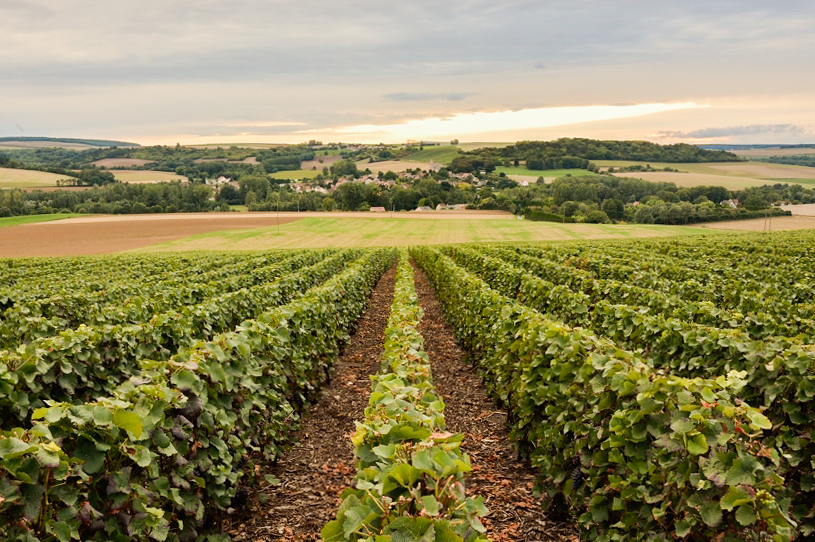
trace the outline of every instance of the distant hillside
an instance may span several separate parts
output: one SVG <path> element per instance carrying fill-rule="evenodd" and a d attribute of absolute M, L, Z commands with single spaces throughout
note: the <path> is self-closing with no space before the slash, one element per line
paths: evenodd
<path fill-rule="evenodd" d="M 52 146 L 57 147 L 70 146 L 105 147 L 139 147 L 140 145 L 136 143 L 112 140 L 83 139 L 69 138 L 33 137 L 14 136 L 12 137 L 0 137 L 0 146 L 18 146 L 22 147 L 35 146 Z M 54 145 L 47 145 L 51 143 Z"/>
<path fill-rule="evenodd" d="M 644 141 L 620 141 L 608 140 L 604 141 L 581 138 L 563 138 L 551 141 L 522 141 L 502 148 L 486 147 L 467 152 L 452 160 L 450 168 L 454 171 L 471 171 L 475 169 L 489 169 L 495 166 L 512 166 L 517 167 L 523 163 L 528 170 L 546 170 L 566 168 L 593 169 L 593 160 L 619 160 L 645 162 L 678 163 L 724 162 L 741 161 L 735 154 L 721 150 L 707 150 L 695 145 L 682 144 L 662 145 Z"/>
<path fill-rule="evenodd" d="M 743 150 L 762 149 L 793 149 L 800 148 L 804 149 L 809 148 L 815 148 L 815 144 L 798 144 L 794 145 L 778 144 L 703 144 L 698 146 L 703 149 L 710 150 L 737 151 Z"/>

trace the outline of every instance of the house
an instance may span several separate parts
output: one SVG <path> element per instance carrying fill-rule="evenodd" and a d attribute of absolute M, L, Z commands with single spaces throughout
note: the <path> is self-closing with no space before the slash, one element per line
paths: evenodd
<path fill-rule="evenodd" d="M 420 206 L 415 209 L 416 212 L 424 212 L 433 211 L 433 209 L 431 207 L 427 206 Z"/>
<path fill-rule="evenodd" d="M 379 206 L 375 207 L 371 207 L 370 210 L 372 212 L 386 212 L 386 211 L 385 207 Z"/>
<path fill-rule="evenodd" d="M 736 208 L 738 205 L 738 200 L 728 199 L 729 200 L 724 200 L 721 202 L 721 206 L 725 207 Z"/>

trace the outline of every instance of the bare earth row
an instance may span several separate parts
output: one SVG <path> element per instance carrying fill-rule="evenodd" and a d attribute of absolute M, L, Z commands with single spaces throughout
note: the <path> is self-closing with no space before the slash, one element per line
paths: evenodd
<path fill-rule="evenodd" d="M 368 377 L 379 370 L 384 343 L 384 333 L 392 300 L 395 274 L 395 267 L 381 279 L 349 345 L 336 365 L 336 370 L 320 401 L 312 407 L 297 436 L 300 444 L 264 472 L 280 479 L 280 484 L 267 488 L 268 502 L 255 500 L 252 507 L 234 519 L 228 530 L 235 541 L 269 542 L 273 541 L 308 542 L 320 540 L 320 530 L 329 520 L 334 519 L 342 490 L 352 485 L 355 461 L 349 437 L 354 430 L 354 421 L 362 419 L 370 389 Z M 467 495 L 483 497 L 491 513 L 483 521 L 492 542 L 578 540 L 573 524 L 555 521 L 546 517 L 532 491 L 534 471 L 517 461 L 504 425 L 505 413 L 497 409 L 488 397 L 475 370 L 463 361 L 463 352 L 456 344 L 452 328 L 447 324 L 432 288 L 421 270 L 414 267 L 418 297 L 424 312 L 421 330 L 431 362 L 434 383 L 445 401 L 445 418 L 449 431 L 465 433 L 462 450 L 471 457 L 473 471 L 467 479 Z"/>

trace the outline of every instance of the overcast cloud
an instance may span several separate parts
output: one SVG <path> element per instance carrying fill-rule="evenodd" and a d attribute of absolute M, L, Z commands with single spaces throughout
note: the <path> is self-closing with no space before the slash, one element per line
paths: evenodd
<path fill-rule="evenodd" d="M 300 133 L 334 133 L 346 126 L 397 124 L 427 118 L 482 112 L 521 111 L 550 107 L 693 102 L 711 107 L 657 117 L 664 122 L 656 131 L 645 121 L 638 137 L 742 140 L 763 137 L 808 138 L 810 131 L 734 131 L 731 127 L 815 124 L 813 93 L 815 74 L 815 3 L 810 1 L 762 2 L 751 0 L 656 2 L 644 0 L 591 1 L 371 1 L 325 2 L 313 0 L 143 0 L 139 2 L 72 0 L 0 0 L 0 135 L 40 135 L 154 140 L 208 136 L 219 138 L 276 137 L 297 142 Z M 608 131 L 615 121 L 588 123 L 580 117 L 585 135 Z M 637 130 L 626 124 L 626 135 L 636 136 Z"/>

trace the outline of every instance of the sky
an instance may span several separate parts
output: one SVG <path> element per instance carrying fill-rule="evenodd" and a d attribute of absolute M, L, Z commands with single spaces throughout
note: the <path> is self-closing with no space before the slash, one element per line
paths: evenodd
<path fill-rule="evenodd" d="M 650 140 L 661 143 L 815 143 L 815 1 L 573 0 L 486 1 L 478 0 L 355 0 L 340 2 L 309 0 L 106 0 L 0 0 L 0 136 L 40 136 L 115 139 L 145 144 L 333 141 L 398 143 L 410 140 L 510 141 L 567 137 Z"/>

